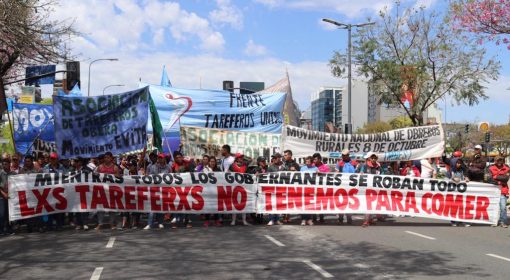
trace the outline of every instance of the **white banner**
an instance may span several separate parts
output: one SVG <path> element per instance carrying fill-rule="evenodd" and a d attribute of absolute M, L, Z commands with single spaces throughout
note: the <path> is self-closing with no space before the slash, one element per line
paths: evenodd
<path fill-rule="evenodd" d="M 193 214 L 208 213 L 313 214 L 336 214 L 343 213 L 407 215 L 428 218 L 476 223 L 495 224 L 499 217 L 500 187 L 493 185 L 473 182 L 467 183 L 458 183 L 442 180 L 395 176 L 361 174 L 286 172 L 255 175 L 236 173 L 216 173 L 165 174 L 142 176 L 126 176 L 120 179 L 108 174 L 84 174 L 66 175 L 49 173 L 45 174 L 16 175 L 9 178 L 9 220 L 16 220 L 53 213 L 74 212 L 92 212 L 97 211 L 179 213 Z"/>
<path fill-rule="evenodd" d="M 319 153 L 325 158 L 340 158 L 342 150 L 347 149 L 351 152 L 351 156 L 360 158 L 370 153 L 375 153 L 378 157 L 380 161 L 396 161 L 421 159 L 442 156 L 444 149 L 444 135 L 441 125 L 430 125 L 432 126 L 412 127 L 406 128 L 379 133 L 369 134 L 346 134 L 328 133 L 308 130 L 292 126 L 285 126 L 282 137 L 283 150 L 292 150 L 294 157 L 301 158 L 313 155 L 315 153 Z"/>
<path fill-rule="evenodd" d="M 262 174 L 258 176 L 259 198 L 257 205 L 259 213 L 284 214 L 333 214 L 342 213 L 406 215 L 419 217 L 477 223 L 495 224 L 499 217 L 499 203 L 500 191 L 499 186 L 481 183 L 458 183 L 442 180 L 396 176 L 364 174 L 330 173 L 323 174 L 299 172 L 282 172 L 270 174 Z"/>
<path fill-rule="evenodd" d="M 200 173 L 166 174 L 141 176 L 136 175 L 117 178 L 109 174 L 86 173 L 68 174 L 44 173 L 46 174 L 33 174 L 17 175 L 9 177 L 9 217 L 10 221 L 54 213 L 75 212 L 93 212 L 98 211 L 129 212 L 186 213 L 255 213 L 256 207 L 256 186 L 253 182 L 254 177 L 248 174 L 232 173 Z"/>
<path fill-rule="evenodd" d="M 281 138 L 281 134 L 275 134 L 251 132 L 235 131 L 202 128 L 186 126 L 181 126 L 181 142 L 184 154 L 193 158 L 200 158 L 205 154 L 219 158 L 221 157 L 221 147 L 225 144 L 230 145 L 232 154 L 241 153 L 250 158 L 255 159 L 260 156 L 264 156 L 268 160 L 272 154 L 279 152 Z"/>

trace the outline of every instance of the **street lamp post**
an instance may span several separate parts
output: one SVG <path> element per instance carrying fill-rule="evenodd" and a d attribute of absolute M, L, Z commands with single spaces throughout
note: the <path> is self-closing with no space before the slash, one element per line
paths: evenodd
<path fill-rule="evenodd" d="M 120 84 L 111 84 L 113 85 L 109 85 L 103 88 L 103 95 L 102 93 L 103 97 L 105 94 L 105 90 L 111 87 L 121 87 L 126 85 Z"/>
<path fill-rule="evenodd" d="M 348 24 L 340 23 L 331 19 L 323 18 L 322 21 L 338 26 L 339 29 L 347 29 L 348 33 L 348 114 L 348 122 L 344 131 L 348 134 L 352 134 L 352 130 L 351 113 L 352 115 L 351 106 L 351 97 L 352 87 L 351 83 L 352 79 L 351 68 L 351 53 L 352 45 L 351 41 L 352 27 L 362 27 L 375 24 L 374 22 L 370 22 L 359 24 Z"/>
<path fill-rule="evenodd" d="M 89 65 L 88 78 L 88 91 L 87 96 L 90 96 L 90 83 L 91 71 L 91 67 L 94 62 L 101 61 L 118 61 L 118 59 L 116 58 L 103 58 L 99 59 L 96 59 L 92 61 Z"/>

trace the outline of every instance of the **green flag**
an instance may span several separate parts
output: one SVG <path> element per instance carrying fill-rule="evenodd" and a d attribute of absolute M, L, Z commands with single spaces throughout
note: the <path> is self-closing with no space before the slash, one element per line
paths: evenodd
<path fill-rule="evenodd" d="M 157 148 L 159 152 L 163 152 L 162 143 L 162 136 L 163 130 L 159 117 L 156 107 L 153 100 L 151 96 L 149 94 L 149 106 L 152 123 L 153 131 L 153 146 Z"/>

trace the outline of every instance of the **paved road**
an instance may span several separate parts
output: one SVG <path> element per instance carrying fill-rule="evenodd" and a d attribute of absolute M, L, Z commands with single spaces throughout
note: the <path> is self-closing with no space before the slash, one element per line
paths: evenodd
<path fill-rule="evenodd" d="M 355 220 L 355 226 L 338 226 L 332 216 L 326 225 L 300 226 L 297 219 L 292 225 L 276 226 L 231 226 L 202 228 L 197 220 L 193 229 L 168 229 L 115 231 L 103 230 L 99 232 L 66 230 L 61 232 L 33 233 L 22 233 L 14 236 L 0 237 L 0 279 L 328 279 L 507 279 L 510 271 L 510 229 L 492 228 L 488 226 L 452 227 L 446 222 L 414 218 L 399 218 L 367 228 L 360 228 L 361 220 Z"/>

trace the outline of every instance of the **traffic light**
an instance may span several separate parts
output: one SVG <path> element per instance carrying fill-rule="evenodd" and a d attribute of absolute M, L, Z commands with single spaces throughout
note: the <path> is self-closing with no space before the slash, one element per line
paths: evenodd
<path fill-rule="evenodd" d="M 488 143 L 490 142 L 490 135 L 491 137 L 490 132 L 486 132 L 485 135 L 485 142 Z"/>
<path fill-rule="evenodd" d="M 466 134 L 469 133 L 469 128 L 470 128 L 469 124 L 466 124 L 465 127 L 465 132 Z"/>

